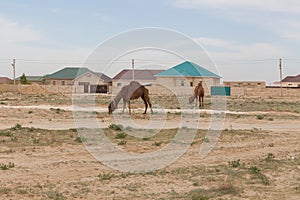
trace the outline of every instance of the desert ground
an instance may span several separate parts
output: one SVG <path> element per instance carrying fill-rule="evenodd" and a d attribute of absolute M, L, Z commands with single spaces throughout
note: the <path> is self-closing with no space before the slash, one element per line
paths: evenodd
<path fill-rule="evenodd" d="M 207 131 L 211 126 L 212 110 L 213 106 L 210 96 L 205 99 L 205 107 L 200 109 L 192 109 L 192 113 L 183 116 L 180 104 L 174 96 L 150 96 L 153 105 L 154 113 L 143 115 L 143 104 L 141 100 L 132 101 L 133 113 L 130 117 L 127 112 L 121 113 L 121 105 L 114 115 L 108 115 L 107 106 L 111 99 L 110 95 L 97 95 L 91 103 L 88 96 L 86 101 L 86 109 L 74 112 L 74 102 L 71 95 L 47 94 L 28 95 L 22 94 L 2 93 L 0 99 L 0 199 L 300 199 L 300 100 L 289 98 L 226 98 L 226 113 L 222 130 L 212 151 L 203 158 L 199 158 L 199 150 L 203 144 L 212 142 L 206 137 Z M 86 148 L 86 139 L 79 134 L 79 129 L 90 130 L 100 128 L 109 140 L 121 149 L 125 151 L 141 154 L 160 150 L 168 145 L 176 135 L 179 129 L 195 133 L 195 137 L 184 154 L 174 162 L 162 168 L 153 171 L 135 172 L 113 169 L 96 159 Z M 118 118 L 130 120 L 138 127 L 130 124 L 120 125 Z M 149 125 L 150 120 L 157 122 L 164 121 L 163 126 Z M 148 135 L 143 137 L 136 137 L 130 133 Z M 80 119 L 81 123 L 79 128 L 75 118 Z"/>

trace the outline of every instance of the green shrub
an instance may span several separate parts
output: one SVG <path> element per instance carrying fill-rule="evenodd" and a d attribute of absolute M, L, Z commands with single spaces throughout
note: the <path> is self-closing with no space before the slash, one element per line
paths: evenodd
<path fill-rule="evenodd" d="M 0 136 L 5 136 L 9 137 L 12 136 L 12 133 L 11 133 L 7 131 L 0 131 Z"/>
<path fill-rule="evenodd" d="M 128 142 L 125 140 L 123 140 L 119 142 L 118 145 L 124 145 Z"/>
<path fill-rule="evenodd" d="M 237 160 L 231 161 L 228 162 L 228 163 L 231 167 L 236 168 L 241 166 L 240 159 Z"/>
<path fill-rule="evenodd" d="M 258 115 L 255 117 L 259 120 L 265 119 L 264 118 L 264 116 L 262 115 Z"/>
<path fill-rule="evenodd" d="M 118 131 L 122 130 L 123 127 L 121 126 L 123 125 L 111 124 L 109 125 L 109 129 L 117 130 Z"/>
<path fill-rule="evenodd" d="M 15 166 L 15 164 L 10 162 L 8 163 L 10 164 L 6 164 L 2 163 L 0 165 L 0 169 L 3 170 L 7 170 L 11 168 L 14 168 Z"/>
<path fill-rule="evenodd" d="M 119 133 L 114 137 L 117 139 L 121 139 L 126 138 L 127 134 L 126 134 L 123 132 Z"/>
<path fill-rule="evenodd" d="M 113 178 L 114 176 L 114 174 L 110 173 L 101 173 L 96 176 L 101 180 L 109 180 Z"/>
<path fill-rule="evenodd" d="M 161 140 L 160 142 L 156 142 L 152 145 L 157 146 L 161 146 L 162 142 Z"/>
<path fill-rule="evenodd" d="M 260 169 L 255 166 L 250 166 L 252 167 L 249 167 L 250 172 L 255 174 L 260 173 Z"/>
<path fill-rule="evenodd" d="M 75 138 L 75 141 L 79 143 L 85 142 L 87 139 L 83 137 L 79 137 L 79 136 Z"/>
<path fill-rule="evenodd" d="M 10 128 L 13 130 L 18 130 L 22 128 L 22 125 L 21 125 L 17 123 L 14 127 Z"/>

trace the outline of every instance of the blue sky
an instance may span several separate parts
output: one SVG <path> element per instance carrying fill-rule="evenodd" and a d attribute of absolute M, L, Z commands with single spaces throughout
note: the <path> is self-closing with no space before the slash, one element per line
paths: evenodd
<path fill-rule="evenodd" d="M 279 77 L 278 64 L 278 59 L 283 57 L 283 68 L 284 76 L 300 74 L 300 0 L 267 0 L 263 1 L 257 0 L 248 1 L 238 0 L 159 0 L 147 1 L 143 0 L 105 1 L 89 0 L 85 1 L 73 0 L 13 0 L 9 1 L 0 0 L 0 76 L 12 77 L 12 71 L 10 65 L 12 59 L 17 58 L 17 76 L 23 73 L 27 75 L 42 75 L 51 73 L 65 66 L 79 66 L 94 48 L 109 38 L 122 32 L 145 27 L 157 27 L 178 31 L 203 46 L 217 67 L 224 80 L 263 80 L 269 82 L 277 81 Z M 137 62 L 135 67 L 139 68 L 146 65 L 143 60 L 147 59 L 146 55 L 136 55 Z M 128 65 L 125 59 L 118 69 L 130 67 L 130 61 L 128 57 Z M 179 60 L 169 61 L 168 62 L 169 68 Z M 99 71 L 96 65 L 87 67 Z M 196 63 L 206 66 L 200 61 Z M 154 57 L 149 56 L 148 61 Z"/>

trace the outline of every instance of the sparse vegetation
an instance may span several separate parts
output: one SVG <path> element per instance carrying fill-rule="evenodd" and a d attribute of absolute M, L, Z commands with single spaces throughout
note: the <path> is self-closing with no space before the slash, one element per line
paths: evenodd
<path fill-rule="evenodd" d="M 8 131 L 0 131 L 0 136 L 2 136 L 11 137 L 12 135 L 12 133 Z"/>
<path fill-rule="evenodd" d="M 85 137 L 81 137 L 79 136 L 75 138 L 75 141 L 79 143 L 86 142 L 87 139 Z"/>
<path fill-rule="evenodd" d="M 60 200 L 65 200 L 66 199 L 63 194 L 58 191 L 49 191 L 47 192 L 46 193 L 46 194 L 49 199 Z"/>
<path fill-rule="evenodd" d="M 18 130 L 22 128 L 22 125 L 21 125 L 17 123 L 14 127 L 10 128 L 13 130 Z"/>
<path fill-rule="evenodd" d="M 125 140 L 121 140 L 123 141 L 118 142 L 118 145 L 126 145 L 127 143 L 127 141 Z"/>
<path fill-rule="evenodd" d="M 3 170 L 7 170 L 15 167 L 15 164 L 11 162 L 10 162 L 7 164 L 1 163 L 0 165 L 0 169 Z"/>
<path fill-rule="evenodd" d="M 237 168 L 241 166 L 240 159 L 236 160 L 230 161 L 228 163 L 231 167 L 236 168 Z"/>
<path fill-rule="evenodd" d="M 110 129 L 118 131 L 122 130 L 123 127 L 121 126 L 123 125 L 111 124 L 109 125 L 109 129 Z"/>
<path fill-rule="evenodd" d="M 152 145 L 157 146 L 161 146 L 162 142 L 162 141 L 158 142 L 154 142 L 154 144 Z"/>
<path fill-rule="evenodd" d="M 262 115 L 258 115 L 255 117 L 259 120 L 265 119 L 264 118 L 264 116 Z"/>
<path fill-rule="evenodd" d="M 115 175 L 112 173 L 101 173 L 96 176 L 101 180 L 108 180 L 112 179 Z"/>
<path fill-rule="evenodd" d="M 114 137 L 117 139 L 122 139 L 126 138 L 127 134 L 126 134 L 123 132 L 119 133 Z"/>
<path fill-rule="evenodd" d="M 265 161 L 269 162 L 274 161 L 275 157 L 272 153 L 268 153 L 267 158 L 266 156 Z"/>

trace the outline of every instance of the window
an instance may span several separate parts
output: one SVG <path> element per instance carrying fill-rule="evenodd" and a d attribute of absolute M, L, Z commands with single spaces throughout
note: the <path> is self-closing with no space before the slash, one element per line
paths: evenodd
<path fill-rule="evenodd" d="M 183 80 L 181 80 L 181 86 L 184 86 L 185 85 L 185 81 Z"/>
<path fill-rule="evenodd" d="M 62 80 L 61 85 L 65 85 L 65 81 L 63 81 Z"/>
<path fill-rule="evenodd" d="M 122 84 L 118 82 L 117 85 L 117 86 L 121 86 Z"/>
<path fill-rule="evenodd" d="M 51 82 L 54 84 L 52 85 L 56 85 L 56 81 Z"/>
<path fill-rule="evenodd" d="M 193 87 L 193 82 L 190 82 L 190 87 Z"/>

